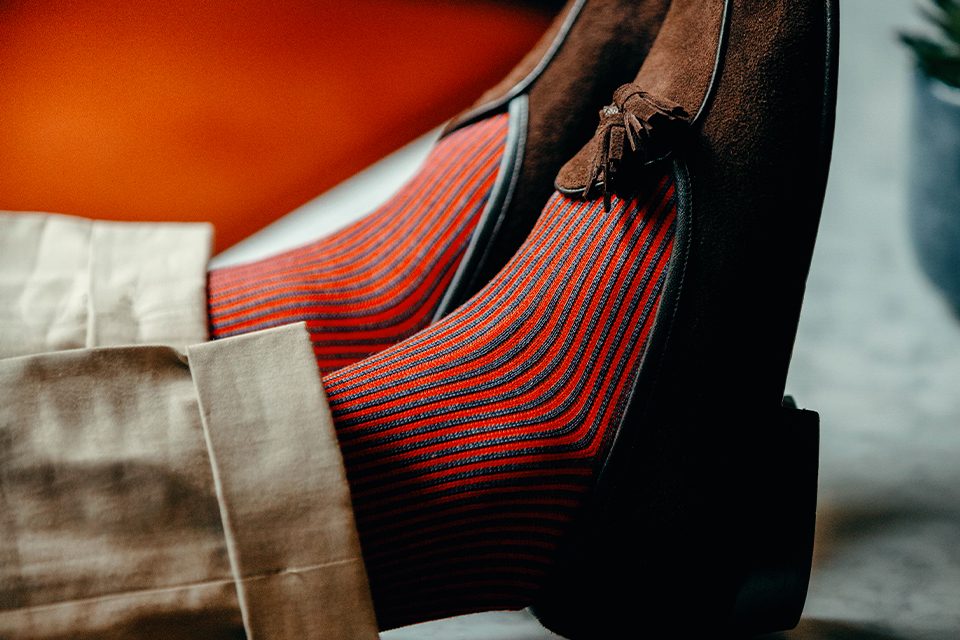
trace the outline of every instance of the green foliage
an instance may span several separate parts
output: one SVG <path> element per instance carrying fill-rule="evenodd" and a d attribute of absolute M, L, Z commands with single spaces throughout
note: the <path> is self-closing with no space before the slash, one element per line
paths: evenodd
<path fill-rule="evenodd" d="M 935 35 L 930 36 L 901 33 L 900 38 L 913 52 L 920 68 L 928 75 L 952 86 L 960 87 L 960 0 L 931 0 L 927 5 L 920 10 L 935 29 Z"/>

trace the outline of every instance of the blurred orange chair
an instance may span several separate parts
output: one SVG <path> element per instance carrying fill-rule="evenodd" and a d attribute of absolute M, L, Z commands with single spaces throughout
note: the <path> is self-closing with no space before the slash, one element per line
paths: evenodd
<path fill-rule="evenodd" d="M 216 225 L 218 250 L 226 248 L 456 113 L 507 72 L 543 32 L 552 15 L 545 8 L 490 0 L 295 0 L 277 3 L 248 0 L 210 0 L 200 3 L 169 0 L 72 0 L 33 2 L 27 1 L 0 5 L 0 209 L 53 211 L 114 220 L 212 221 Z"/>

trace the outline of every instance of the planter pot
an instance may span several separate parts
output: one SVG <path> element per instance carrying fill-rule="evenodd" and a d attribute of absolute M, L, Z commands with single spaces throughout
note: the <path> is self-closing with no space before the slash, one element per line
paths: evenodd
<path fill-rule="evenodd" d="M 922 268 L 931 281 L 941 290 L 956 312 L 960 314 L 960 90 L 929 77 L 919 70 L 915 74 L 909 192 L 909 225 L 915 249 Z"/>

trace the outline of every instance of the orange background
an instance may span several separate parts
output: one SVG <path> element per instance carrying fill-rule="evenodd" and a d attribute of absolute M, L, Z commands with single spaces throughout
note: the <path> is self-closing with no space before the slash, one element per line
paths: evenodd
<path fill-rule="evenodd" d="M 53 211 L 116 220 L 212 221 L 216 225 L 218 251 L 234 243 L 458 112 L 508 71 L 542 33 L 551 18 L 547 11 L 507 2 L 451 0 L 335 0 L 272 2 L 244 0 L 185 2 L 173 0 L 69 0 L 22 2 L 0 0 L 0 209 Z"/>

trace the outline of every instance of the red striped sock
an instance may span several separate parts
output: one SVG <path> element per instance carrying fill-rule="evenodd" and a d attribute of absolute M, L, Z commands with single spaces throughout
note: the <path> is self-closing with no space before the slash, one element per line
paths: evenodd
<path fill-rule="evenodd" d="M 582 202 L 554 194 L 525 244 L 500 274 L 477 296 L 450 316 L 400 344 L 324 378 L 350 480 L 357 521 L 380 623 L 385 628 L 474 611 L 528 606 L 540 588 L 574 514 L 582 507 L 614 428 L 622 418 L 658 304 L 672 245 L 676 212 L 672 179 L 660 176 L 627 202 L 614 197 L 612 210 L 605 213 L 602 201 Z"/>
<path fill-rule="evenodd" d="M 321 372 L 332 371 L 392 345 L 428 325 L 459 264 L 496 179 L 507 131 L 507 114 L 500 114 L 455 132 L 441 140 L 432 151 L 418 174 L 386 204 L 352 225 L 308 245 L 257 262 L 212 271 L 209 276 L 209 303 L 213 339 L 306 320 Z"/>

